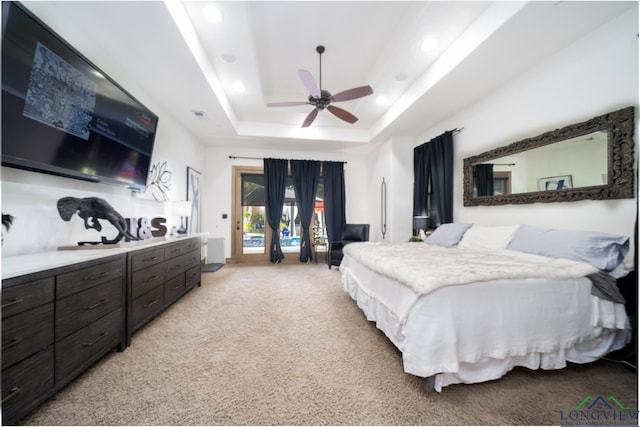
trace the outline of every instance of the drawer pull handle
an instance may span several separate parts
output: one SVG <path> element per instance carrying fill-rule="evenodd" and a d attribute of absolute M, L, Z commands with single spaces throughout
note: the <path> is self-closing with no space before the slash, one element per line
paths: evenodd
<path fill-rule="evenodd" d="M 3 404 L 19 394 L 21 391 L 21 389 L 17 387 L 15 387 L 11 389 L 9 394 L 2 399 L 1 403 Z"/>
<path fill-rule="evenodd" d="M 23 302 L 23 299 L 21 298 L 13 298 L 11 301 L 4 304 L 2 304 L 1 308 L 5 308 L 13 305 L 18 304 Z"/>
<path fill-rule="evenodd" d="M 156 299 L 154 300 L 149 303 L 144 305 L 145 308 L 148 308 L 154 305 L 159 302 L 159 299 Z"/>
<path fill-rule="evenodd" d="M 108 302 L 108 299 L 104 298 L 106 299 L 102 299 L 98 302 L 92 305 L 83 307 L 86 310 L 92 310 Z"/>
<path fill-rule="evenodd" d="M 93 345 L 105 337 L 110 333 L 106 331 L 104 331 L 100 333 L 96 338 L 89 342 L 83 343 L 83 347 L 89 347 Z"/>
<path fill-rule="evenodd" d="M 18 337 L 15 337 L 11 339 L 6 345 L 2 346 L 2 351 L 4 351 L 8 349 L 17 345 L 23 341 L 23 339 Z"/>
<path fill-rule="evenodd" d="M 102 272 L 95 275 L 90 276 L 86 276 L 82 279 L 85 281 L 91 281 L 104 277 L 109 276 L 110 273 L 108 272 Z"/>
<path fill-rule="evenodd" d="M 173 289 L 177 290 L 181 288 L 182 286 L 181 284 L 177 284 Z"/>
<path fill-rule="evenodd" d="M 143 259 L 143 262 L 148 262 L 158 260 L 158 257 L 156 256 L 151 256 L 153 257 Z"/>
<path fill-rule="evenodd" d="M 159 275 L 155 275 L 153 276 L 152 276 L 148 278 L 143 282 L 147 283 L 152 282 L 156 280 L 161 277 Z"/>

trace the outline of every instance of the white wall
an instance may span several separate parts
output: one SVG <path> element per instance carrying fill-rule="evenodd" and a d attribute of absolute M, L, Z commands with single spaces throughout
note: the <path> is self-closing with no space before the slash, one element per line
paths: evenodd
<path fill-rule="evenodd" d="M 346 154 L 299 151 L 270 150 L 266 148 L 262 150 L 254 150 L 229 147 L 209 147 L 205 154 L 206 169 L 204 185 L 207 189 L 204 193 L 204 210 L 208 213 L 202 217 L 204 230 L 209 232 L 209 238 L 223 238 L 225 242 L 225 257 L 231 257 L 232 219 L 232 166 L 255 166 L 262 167 L 263 163 L 262 159 L 266 157 L 288 159 L 346 161 L 345 169 L 346 215 L 347 221 L 353 223 L 364 223 L 368 221 L 370 213 L 367 201 L 367 182 L 370 168 L 366 158 L 359 156 Z M 244 157 L 254 157 L 261 160 L 243 159 L 230 159 L 229 156 Z M 222 218 L 222 214 L 227 214 L 227 219 Z M 264 146 L 268 146 L 267 140 Z"/>
<path fill-rule="evenodd" d="M 439 135 L 448 129 L 463 128 L 462 132 L 454 136 L 454 221 L 494 225 L 523 223 L 560 228 L 584 229 L 633 236 L 637 207 L 637 199 L 518 205 L 509 205 L 490 207 L 463 207 L 463 158 L 529 137 L 631 105 L 636 107 L 635 153 L 637 159 L 638 110 L 638 11 L 636 7 L 558 53 L 513 81 L 506 82 L 502 88 L 423 133 L 421 137 L 403 146 L 405 156 L 397 156 L 406 170 L 413 170 L 413 148 Z M 413 185 L 413 172 L 408 177 L 396 173 L 391 179 L 396 189 L 409 188 Z M 370 197 L 375 197 L 377 188 L 369 188 Z M 377 156 L 384 157 L 389 154 L 381 149 Z"/>
<path fill-rule="evenodd" d="M 399 221 L 393 221 L 394 211 L 394 202 L 396 199 L 392 186 L 393 164 L 393 142 L 389 140 L 379 146 L 375 156 L 371 156 L 370 167 L 368 172 L 369 176 L 367 181 L 370 188 L 370 196 L 367 201 L 367 205 L 369 213 L 368 217 L 370 225 L 370 241 L 391 241 L 393 232 L 390 225 Z M 382 186 L 383 178 L 386 186 L 386 197 L 382 193 Z M 383 234 L 383 220 L 385 228 Z M 386 210 L 386 217 L 383 211 Z"/>

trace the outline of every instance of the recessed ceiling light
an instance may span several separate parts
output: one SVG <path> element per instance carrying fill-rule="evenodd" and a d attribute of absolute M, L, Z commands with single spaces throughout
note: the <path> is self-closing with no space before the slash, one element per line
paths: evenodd
<path fill-rule="evenodd" d="M 437 46 L 438 42 L 438 40 L 432 37 L 427 37 L 421 44 L 420 48 L 422 52 L 428 52 L 432 50 Z"/>
<path fill-rule="evenodd" d="M 222 15 L 219 9 L 215 6 L 211 5 L 206 5 L 202 10 L 204 17 L 211 22 L 217 24 L 221 22 L 222 20 Z"/>
<path fill-rule="evenodd" d="M 228 53 L 223 53 L 221 56 L 221 57 L 225 62 L 230 63 L 235 63 L 237 59 L 235 55 Z"/>
<path fill-rule="evenodd" d="M 237 82 L 232 85 L 233 90 L 239 93 L 241 93 L 245 92 L 245 87 L 241 82 Z"/>

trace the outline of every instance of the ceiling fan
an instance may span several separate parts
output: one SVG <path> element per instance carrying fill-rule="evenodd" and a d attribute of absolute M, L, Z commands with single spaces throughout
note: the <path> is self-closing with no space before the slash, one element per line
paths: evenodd
<path fill-rule="evenodd" d="M 345 121 L 353 124 L 359 119 L 345 110 L 330 104 L 334 102 L 339 102 L 351 100 L 370 95 L 374 92 L 371 87 L 367 85 L 346 90 L 333 95 L 329 92 L 321 88 L 322 84 L 322 60 L 321 55 L 325 50 L 324 46 L 317 46 L 316 49 L 319 55 L 320 63 L 320 72 L 319 77 L 320 85 L 318 85 L 310 72 L 302 69 L 298 70 L 298 75 L 303 84 L 310 94 L 307 102 L 284 102 L 268 103 L 267 107 L 280 107 L 304 105 L 312 105 L 315 107 L 303 122 L 302 127 L 308 127 L 315 119 L 319 111 L 326 109 L 339 118 Z"/>

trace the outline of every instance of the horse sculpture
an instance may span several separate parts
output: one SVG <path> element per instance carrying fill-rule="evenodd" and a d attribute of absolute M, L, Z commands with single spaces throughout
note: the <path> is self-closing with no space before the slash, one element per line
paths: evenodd
<path fill-rule="evenodd" d="M 125 237 L 131 240 L 141 240 L 130 234 L 127 230 L 126 220 L 108 203 L 104 200 L 96 197 L 81 198 L 69 197 L 65 197 L 58 200 L 57 205 L 58 212 L 63 220 L 69 221 L 75 212 L 84 220 L 84 225 L 86 229 L 92 228 L 98 231 L 102 231 L 102 226 L 99 221 L 101 219 L 107 220 L 118 230 L 118 234 L 115 238 L 110 240 L 102 236 L 100 241 L 104 244 L 115 244 Z M 80 245 L 87 243 L 100 243 L 98 242 L 79 242 Z"/>

